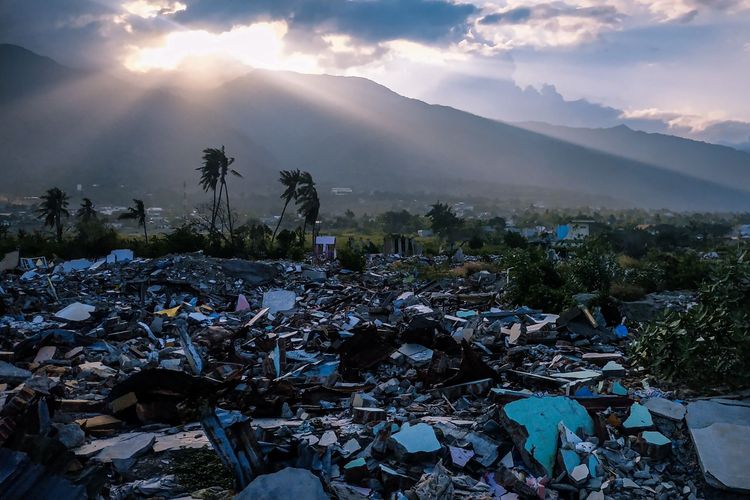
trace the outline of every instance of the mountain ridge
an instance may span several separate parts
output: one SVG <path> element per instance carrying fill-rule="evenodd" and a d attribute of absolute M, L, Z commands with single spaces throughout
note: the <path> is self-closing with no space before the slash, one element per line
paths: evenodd
<path fill-rule="evenodd" d="M 739 182 L 726 182 L 750 171 L 750 155 L 734 158 L 732 165 L 710 175 L 695 165 L 681 171 L 675 161 L 660 164 L 621 148 L 615 152 L 587 143 L 580 137 L 561 138 L 559 130 L 536 131 L 451 108 L 404 97 L 375 82 L 362 78 L 255 70 L 210 90 L 186 94 L 163 88 L 139 89 L 105 75 L 78 72 L 50 61 L 73 75 L 56 76 L 54 71 L 38 67 L 39 59 L 25 67 L 16 55 L 8 62 L 0 49 L 0 68 L 15 66 L 16 82 L 0 92 L 0 100 L 11 104 L 0 110 L 0 174 L 16 180 L 18 190 L 41 189 L 38 178 L 58 182 L 76 178 L 76 182 L 118 185 L 125 183 L 132 192 L 155 186 L 181 193 L 184 182 L 194 184 L 201 148 L 224 144 L 247 170 L 237 189 L 247 198 L 266 192 L 281 168 L 309 169 L 320 183 L 349 185 L 359 191 L 431 192 L 436 194 L 512 192 L 514 187 L 537 190 L 542 201 L 558 192 L 579 194 L 569 204 L 580 206 L 579 200 L 608 199 L 615 205 L 692 210 L 745 210 L 750 204 L 747 189 L 738 189 Z M 12 90 L 24 87 L 24 79 L 42 79 L 42 90 L 32 96 Z M 723 150 L 715 150 L 706 161 L 728 154 Z"/>

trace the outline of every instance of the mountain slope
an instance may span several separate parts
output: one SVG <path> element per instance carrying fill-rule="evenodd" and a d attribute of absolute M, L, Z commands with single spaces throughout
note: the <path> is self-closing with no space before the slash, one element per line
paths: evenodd
<path fill-rule="evenodd" d="M 0 110 L 0 172 L 14 194 L 37 194 L 55 184 L 71 192 L 79 182 L 86 187 L 96 183 L 106 196 L 124 200 L 150 192 L 180 196 L 185 182 L 193 189 L 199 177 L 194 169 L 200 165 L 202 148 L 225 144 L 229 152 L 241 159 L 255 158 L 253 167 L 261 170 L 266 177 L 279 168 L 272 156 L 244 135 L 225 124 L 222 117 L 192 102 L 163 90 L 135 88 L 106 75 L 85 73 L 62 67 L 48 59 L 2 45 L 0 49 L 0 68 L 13 68 L 14 84 L 1 86 L 0 101 L 5 103 Z M 249 169 L 249 164 L 238 161 L 238 170 Z M 254 186 L 238 178 L 237 183 L 246 183 L 246 189 Z"/>
<path fill-rule="evenodd" d="M 747 206 L 747 195 L 741 191 L 696 178 L 693 172 L 685 173 L 636 159 L 629 159 L 453 109 L 402 97 L 379 85 L 365 79 L 255 71 L 217 89 L 208 99 L 211 108 L 223 111 L 233 125 L 264 145 L 284 164 L 310 167 L 321 179 L 380 189 L 396 186 L 413 190 L 449 191 L 467 184 L 478 190 L 500 185 L 535 186 L 541 190 L 560 189 L 619 200 L 619 204 L 687 209 L 736 208 Z"/>
<path fill-rule="evenodd" d="M 637 131 L 622 125 L 610 128 L 599 129 L 558 126 L 537 122 L 525 122 L 517 125 L 530 130 L 562 140 L 637 161 L 659 166 L 671 171 L 682 173 L 731 187 L 738 186 L 750 186 L 750 155 L 743 151 L 739 151 L 733 148 L 662 134 Z"/>
<path fill-rule="evenodd" d="M 182 95 L 159 88 L 141 89 L 104 75 L 70 70 L 31 52 L 0 46 L 0 68 L 8 69 L 15 82 L 0 89 L 0 175 L 9 181 L 2 188 L 17 194 L 36 194 L 54 184 L 69 190 L 77 184 L 99 184 L 127 198 L 141 192 L 181 194 L 183 182 L 195 190 L 201 149 L 225 144 L 246 178 L 237 180 L 234 192 L 251 199 L 255 193 L 268 197 L 268 186 L 274 184 L 280 167 L 308 169 L 323 186 L 337 185 L 352 187 L 359 193 L 377 190 L 411 194 L 426 193 L 437 198 L 442 194 L 512 196 L 514 192 L 538 191 L 538 201 L 578 206 L 595 200 L 613 206 L 664 207 L 683 210 L 737 210 L 750 208 L 749 184 L 743 185 L 738 163 L 724 167 L 723 150 L 707 155 L 690 170 L 680 170 L 675 163 L 663 162 L 655 151 L 653 158 L 637 157 L 622 149 L 616 154 L 445 107 L 406 98 L 366 79 L 255 70 L 212 91 Z"/>

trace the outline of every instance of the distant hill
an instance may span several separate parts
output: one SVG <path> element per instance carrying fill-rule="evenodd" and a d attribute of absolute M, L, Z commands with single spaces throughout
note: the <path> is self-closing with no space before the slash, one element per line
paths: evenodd
<path fill-rule="evenodd" d="M 13 85 L 0 87 L 5 104 L 0 112 L 0 174 L 16 180 L 3 190 L 38 190 L 52 182 L 125 184 L 134 190 L 157 187 L 182 189 L 182 182 L 195 183 L 195 172 L 203 146 L 226 144 L 247 176 L 240 189 L 246 196 L 275 182 L 278 168 L 309 169 L 320 182 L 364 191 L 379 190 L 408 193 L 507 195 L 516 191 L 539 192 L 538 200 L 578 206 L 595 200 L 615 206 L 663 207 L 681 210 L 741 210 L 750 208 L 750 183 L 744 182 L 750 169 L 750 153 L 660 135 L 659 141 L 629 130 L 621 132 L 625 139 L 593 141 L 554 130 L 530 130 L 445 107 L 405 98 L 367 79 L 256 70 L 211 91 L 179 95 L 176 91 L 138 89 L 104 75 L 76 72 L 29 52 L 5 46 L 0 47 L 0 68 L 17 80 Z M 25 91 L 24 81 L 43 81 L 32 95 Z"/>
<path fill-rule="evenodd" d="M 750 186 L 750 166 L 747 153 L 733 148 L 656 133 L 649 133 L 633 130 L 624 125 L 599 129 L 558 126 L 536 122 L 525 122 L 517 125 L 558 139 L 637 161 L 659 166 L 671 171 L 686 174 L 730 187 L 741 186 Z"/>

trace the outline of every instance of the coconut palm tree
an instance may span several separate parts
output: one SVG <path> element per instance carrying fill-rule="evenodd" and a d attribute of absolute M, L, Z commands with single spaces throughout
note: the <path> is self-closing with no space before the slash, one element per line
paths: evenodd
<path fill-rule="evenodd" d="M 80 219 L 83 222 L 88 222 L 92 220 L 97 218 L 97 213 L 92 202 L 89 198 L 83 198 L 80 208 L 76 211 L 76 217 Z"/>
<path fill-rule="evenodd" d="M 148 246 L 147 219 L 147 215 L 143 200 L 133 199 L 134 205 L 133 207 L 129 207 L 127 212 L 119 215 L 118 219 L 125 219 L 136 220 L 138 225 L 143 227 L 144 232 L 145 242 Z"/>
<path fill-rule="evenodd" d="M 37 210 L 39 214 L 37 219 L 44 219 L 45 226 L 54 227 L 56 234 L 56 239 L 58 243 L 62 241 L 63 226 L 62 225 L 62 217 L 69 217 L 69 213 L 67 209 L 68 203 L 68 195 L 59 188 L 55 187 L 48 190 L 41 198 L 41 202 Z"/>
<path fill-rule="evenodd" d="M 284 200 L 284 206 L 280 217 L 276 227 L 273 232 L 271 242 L 272 246 L 283 219 L 286 210 L 289 203 L 297 198 L 297 191 L 301 176 L 300 169 L 295 170 L 284 170 L 280 171 L 280 176 L 279 181 L 285 188 L 284 192 L 281 194 L 280 198 Z"/>
<path fill-rule="evenodd" d="M 216 218 L 218 210 L 217 197 L 217 186 L 220 178 L 221 162 L 221 156 L 223 149 L 219 150 L 214 148 L 207 148 L 203 150 L 203 165 L 196 169 L 201 173 L 201 177 L 199 183 L 205 192 L 212 191 L 213 197 L 211 212 L 211 219 L 209 232 L 212 237 L 215 233 Z"/>
<path fill-rule="evenodd" d="M 234 163 L 235 158 L 226 156 L 224 145 L 221 149 L 213 148 L 204 149 L 203 166 L 198 169 L 202 172 L 201 180 L 201 184 L 207 192 L 211 188 L 214 193 L 214 200 L 211 226 L 212 232 L 215 231 L 216 217 L 220 210 L 222 199 L 222 194 L 224 195 L 227 214 L 228 227 L 231 239 L 234 240 L 232 215 L 229 200 L 227 178 L 229 174 L 242 178 L 242 175 L 237 171 L 229 167 Z M 219 187 L 219 191 L 217 196 L 216 189 L 217 183 Z"/>
<path fill-rule="evenodd" d="M 319 213 L 320 203 L 316 187 L 311 175 L 309 172 L 301 172 L 300 179 L 296 199 L 299 213 L 304 217 L 303 235 L 305 234 L 307 225 L 310 224 L 312 227 L 313 248 L 315 243 L 315 225 Z"/>

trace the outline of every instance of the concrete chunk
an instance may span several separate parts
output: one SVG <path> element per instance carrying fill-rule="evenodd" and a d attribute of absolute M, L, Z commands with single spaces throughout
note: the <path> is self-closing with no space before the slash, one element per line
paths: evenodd
<path fill-rule="evenodd" d="M 584 407 L 574 400 L 564 397 L 544 396 L 546 397 L 532 397 L 515 401 L 504 406 L 500 411 L 501 422 L 509 433 L 527 465 L 537 474 L 553 477 L 554 463 L 558 446 L 558 425 L 561 421 L 569 429 L 591 435 L 594 431 L 593 421 Z"/>
<path fill-rule="evenodd" d="M 309 471 L 305 469 L 287 467 L 277 472 L 260 476 L 255 479 L 243 490 L 236 496 L 236 500 L 299 500 L 303 499 L 318 500 L 324 500 L 328 499 L 319 479 Z"/>

